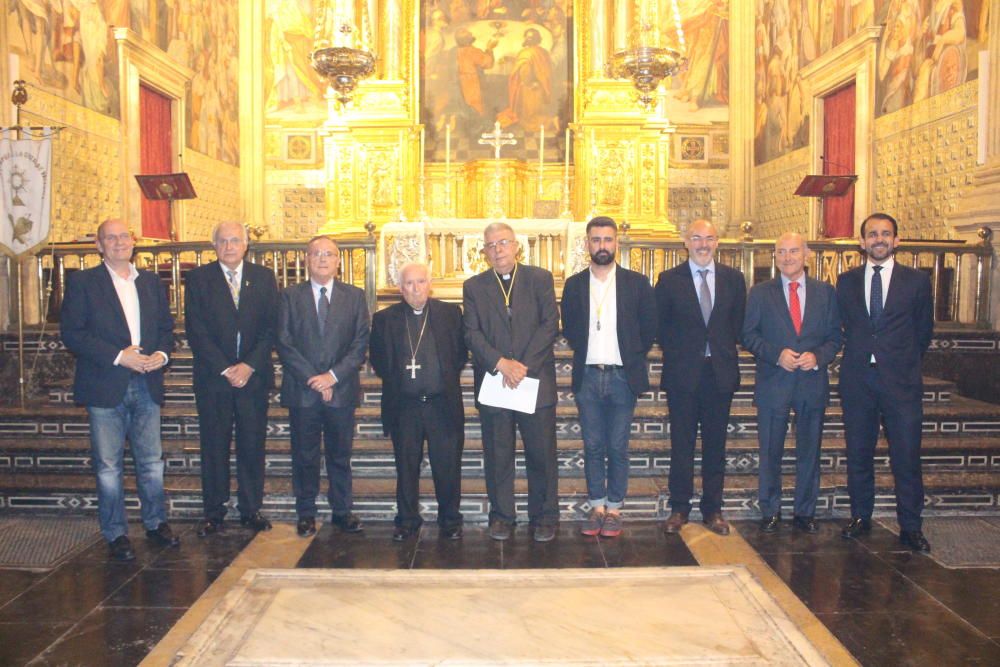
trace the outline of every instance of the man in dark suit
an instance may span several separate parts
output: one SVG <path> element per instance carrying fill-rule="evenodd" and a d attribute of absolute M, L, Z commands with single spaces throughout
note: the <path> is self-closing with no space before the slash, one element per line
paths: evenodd
<path fill-rule="evenodd" d="M 772 533 L 778 529 L 781 518 L 781 468 L 790 411 L 796 412 L 796 479 L 793 518 L 794 527 L 809 534 L 818 532 L 815 516 L 820 476 L 820 447 L 825 411 L 829 396 L 828 365 L 833 361 L 841 345 L 841 327 L 835 289 L 830 285 L 806 276 L 804 268 L 810 252 L 803 236 L 796 233 L 785 233 L 776 241 L 775 260 L 781 275 L 750 288 L 742 337 L 744 347 L 756 357 L 755 393 L 758 421 L 759 459 L 759 503 L 762 515 L 761 532 Z"/>
<path fill-rule="evenodd" d="M 268 400 L 273 383 L 272 349 L 274 344 L 277 303 L 277 286 L 273 273 L 264 267 L 243 260 L 249 242 L 245 226 L 236 222 L 223 222 L 214 229 L 212 239 L 218 260 L 189 271 L 185 283 L 185 328 L 193 356 L 194 388 L 199 421 L 204 520 L 198 531 L 200 538 L 222 530 L 230 496 L 230 445 L 235 424 L 238 502 L 242 525 L 255 531 L 270 530 L 272 525 L 260 512 L 263 501 Z"/>
<path fill-rule="evenodd" d="M 510 538 L 515 519 L 514 486 L 515 427 L 520 429 L 524 447 L 528 485 L 528 513 L 534 541 L 545 542 L 555 538 L 559 515 L 555 419 L 556 390 L 553 346 L 558 330 L 559 317 L 552 274 L 544 269 L 517 263 L 518 246 L 513 229 L 504 222 L 488 225 L 484 231 L 485 253 L 491 265 L 490 269 L 465 281 L 463 288 L 465 341 L 473 356 L 476 397 L 481 419 L 487 489 L 490 502 L 490 538 L 501 541 Z M 516 388 L 526 376 L 539 380 L 535 411 L 531 414 L 479 404 L 479 393 L 485 373 L 501 373 L 504 386 Z"/>
<path fill-rule="evenodd" d="M 841 534 L 848 539 L 870 532 L 874 501 L 874 455 L 880 423 L 884 423 L 894 481 L 901 543 L 917 552 L 929 552 L 930 547 L 922 532 L 921 514 L 924 500 L 920 453 L 923 415 L 921 362 L 933 336 L 933 308 L 930 280 L 924 273 L 894 262 L 894 252 L 899 243 L 897 221 L 885 213 L 874 213 L 861 226 L 861 246 L 867 257 L 865 264 L 838 276 L 837 291 L 845 338 L 839 385 L 843 408 L 847 450 L 848 482 L 852 518 Z"/>
<path fill-rule="evenodd" d="M 746 289 L 742 272 L 714 261 L 719 237 L 713 224 L 702 219 L 691 223 L 684 237 L 689 260 L 660 274 L 655 288 L 659 328 L 659 343 L 663 353 L 661 386 L 667 393 L 671 447 L 669 482 L 671 513 L 664 525 L 667 534 L 677 533 L 688 520 L 693 492 L 694 452 L 699 425 L 702 438 L 702 493 L 700 507 L 704 524 L 716 534 L 729 535 L 729 527 L 721 513 L 724 482 L 726 437 L 732 397 L 739 384 L 737 344 L 744 320 Z"/>
<path fill-rule="evenodd" d="M 179 543 L 167 522 L 160 427 L 160 409 L 164 399 L 163 371 L 173 347 L 173 322 L 165 291 L 156 273 L 137 270 L 131 261 L 135 243 L 127 226 L 119 220 L 106 220 L 98 227 L 96 245 L 104 260 L 99 266 L 69 274 L 60 319 L 62 340 L 75 357 L 74 402 L 85 405 L 89 416 L 92 463 L 97 480 L 99 524 L 113 559 L 127 561 L 135 558 L 128 536 L 123 479 L 125 442 L 128 438 L 136 472 L 136 481 L 147 539 L 156 545 L 176 547 Z"/>
<path fill-rule="evenodd" d="M 381 412 L 384 432 L 392 437 L 397 474 L 397 510 L 393 540 L 402 541 L 416 534 L 420 530 L 419 482 L 424 440 L 426 440 L 438 507 L 438 522 L 442 536 L 452 540 L 462 538 L 461 491 L 461 461 L 464 442 L 464 412 L 460 375 L 469 355 L 463 339 L 461 309 L 454 305 L 430 298 L 431 282 L 428 266 L 422 264 L 409 264 L 400 271 L 400 291 L 404 300 L 374 314 L 370 345 L 370 360 L 375 371 L 382 380 Z"/>
<path fill-rule="evenodd" d="M 622 532 L 621 508 L 627 491 L 629 470 L 628 446 L 633 414 L 638 395 L 649 389 L 646 356 L 655 339 L 657 322 L 653 289 L 647 277 L 616 265 L 617 226 L 612 218 L 600 216 L 586 224 L 587 244 L 591 259 L 591 266 L 569 278 L 564 287 L 561 308 L 564 334 L 574 351 L 572 379 L 584 444 L 584 466 L 591 510 L 581 529 L 582 535 L 614 538 Z"/>
<path fill-rule="evenodd" d="M 329 236 L 317 236 L 308 243 L 306 251 L 310 280 L 288 288 L 279 295 L 277 348 L 283 368 L 281 404 L 289 409 L 291 436 L 293 487 L 298 518 L 297 533 L 304 538 L 315 534 L 316 499 L 320 480 L 320 440 L 323 439 L 329 488 L 328 499 L 332 511 L 331 522 L 347 533 L 362 531 L 361 520 L 352 513 L 352 480 L 350 464 L 355 426 L 355 409 L 360 401 L 360 369 L 364 362 L 369 336 L 369 316 L 363 290 L 335 279 L 340 265 L 339 248 Z"/>

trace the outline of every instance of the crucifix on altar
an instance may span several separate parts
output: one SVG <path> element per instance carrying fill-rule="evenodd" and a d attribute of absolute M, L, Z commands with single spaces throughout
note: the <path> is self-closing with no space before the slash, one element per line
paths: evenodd
<path fill-rule="evenodd" d="M 487 216 L 497 219 L 505 219 L 506 217 L 502 202 L 502 183 L 500 165 L 500 152 L 502 147 L 508 145 L 516 145 L 517 141 L 512 133 L 506 133 L 502 132 L 499 121 L 495 121 L 493 133 L 483 133 L 478 141 L 479 145 L 490 145 L 494 147 L 494 162 L 493 205 Z"/>

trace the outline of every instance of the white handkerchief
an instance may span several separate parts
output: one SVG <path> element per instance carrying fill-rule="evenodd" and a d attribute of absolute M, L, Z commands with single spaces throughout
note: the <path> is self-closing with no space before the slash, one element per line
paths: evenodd
<path fill-rule="evenodd" d="M 481 386 L 478 399 L 481 404 L 518 411 L 532 415 L 535 411 L 539 384 L 539 380 L 535 378 L 525 377 L 514 390 L 504 386 L 502 373 L 486 373 Z"/>

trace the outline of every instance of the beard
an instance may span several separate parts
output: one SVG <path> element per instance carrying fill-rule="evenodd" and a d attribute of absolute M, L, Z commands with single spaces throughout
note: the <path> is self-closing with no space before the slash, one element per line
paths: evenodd
<path fill-rule="evenodd" d="M 592 263 L 603 266 L 608 265 L 614 262 L 615 256 L 612 252 L 605 250 L 600 250 L 597 252 L 591 254 Z"/>
<path fill-rule="evenodd" d="M 887 244 L 880 244 L 867 249 L 868 256 L 879 261 L 886 259 L 893 253 L 893 248 Z"/>

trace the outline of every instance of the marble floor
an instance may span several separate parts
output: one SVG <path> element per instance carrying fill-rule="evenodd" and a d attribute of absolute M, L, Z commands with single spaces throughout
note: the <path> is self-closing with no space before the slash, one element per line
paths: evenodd
<path fill-rule="evenodd" d="M 928 558 L 901 550 L 894 535 L 879 525 L 862 540 L 846 541 L 839 537 L 839 522 L 823 521 L 818 536 L 801 535 L 786 528 L 776 535 L 759 535 L 753 522 L 736 522 L 733 536 L 720 538 L 692 524 L 678 537 L 665 537 L 654 522 L 631 522 L 621 539 L 610 541 L 580 538 L 572 525 L 562 525 L 557 541 L 536 545 L 521 527 L 509 544 L 491 542 L 481 526 L 469 526 L 461 543 L 438 540 L 435 526 L 424 527 L 419 538 L 399 544 L 391 542 L 391 525 L 371 524 L 362 536 L 345 536 L 325 525 L 312 540 L 297 539 L 292 525 L 282 524 L 256 538 L 238 528 L 204 541 L 195 537 L 191 526 L 177 525 L 184 543 L 176 551 L 148 547 L 140 537 L 134 540 L 139 559 L 131 563 L 108 563 L 104 544 L 97 544 L 54 571 L 42 573 L 0 569 L 0 665 L 100 665 L 169 664 L 209 615 L 249 570 L 297 569 L 306 577 L 314 568 L 402 570 L 542 569 L 641 568 L 700 565 L 707 568 L 740 566 L 754 578 L 827 663 L 835 664 L 892 665 L 1000 665 L 1000 568 L 948 569 Z M 617 608 L 613 599 L 608 605 L 612 618 Z"/>

